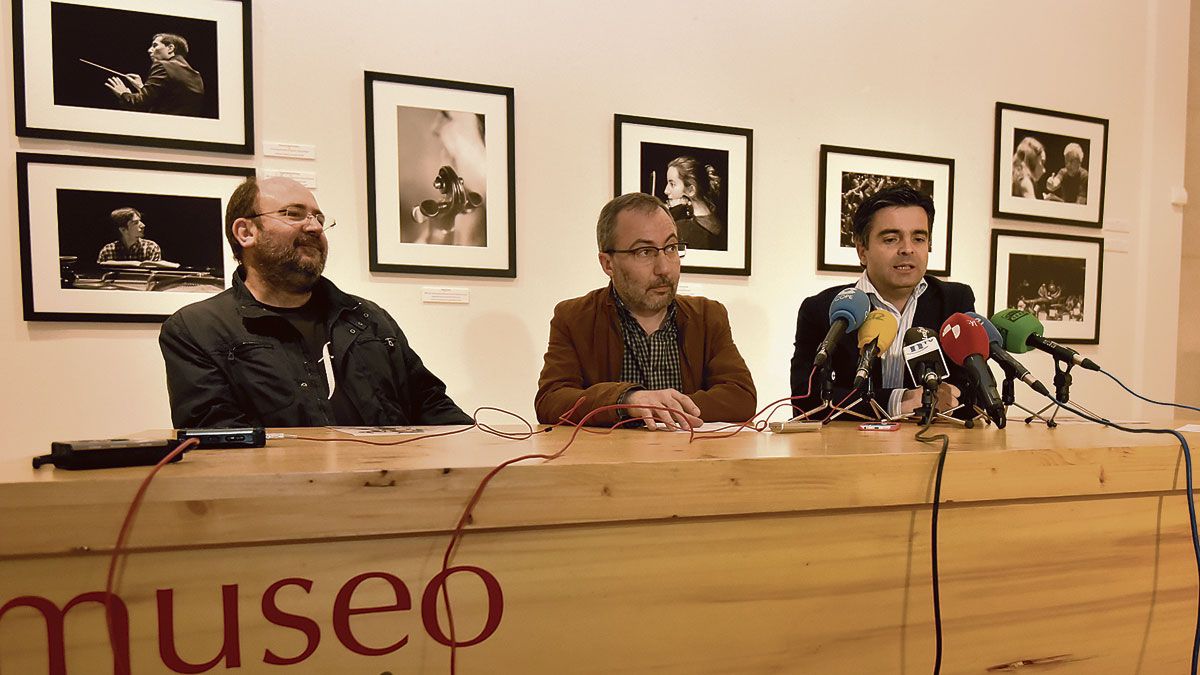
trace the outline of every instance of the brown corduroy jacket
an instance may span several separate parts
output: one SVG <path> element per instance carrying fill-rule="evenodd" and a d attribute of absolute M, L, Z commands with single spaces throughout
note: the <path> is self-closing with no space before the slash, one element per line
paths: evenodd
<path fill-rule="evenodd" d="M 620 381 L 624 346 L 617 308 L 606 287 L 557 304 L 550 325 L 550 335 L 534 406 L 540 423 L 554 424 L 583 396 L 584 401 L 570 417 L 576 422 L 596 408 L 617 403 L 619 396 L 638 384 Z M 677 296 L 676 319 L 679 337 L 682 392 L 692 398 L 705 422 L 741 422 L 749 419 L 755 414 L 756 392 L 751 375 L 733 340 L 726 309 L 718 302 L 701 297 Z M 620 419 L 616 411 L 605 411 L 591 418 L 588 425 L 610 426 Z"/>

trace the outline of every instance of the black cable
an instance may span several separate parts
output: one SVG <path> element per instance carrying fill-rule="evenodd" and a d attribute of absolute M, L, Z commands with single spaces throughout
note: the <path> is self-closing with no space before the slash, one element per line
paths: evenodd
<path fill-rule="evenodd" d="M 1190 673 L 1195 673 L 1200 662 L 1200 535 L 1197 528 L 1197 518 L 1193 490 L 1193 469 L 1190 448 L 1184 436 L 1174 429 L 1131 428 L 1115 423 L 1108 419 L 1092 415 L 1077 409 L 1069 404 L 1055 400 L 1055 402 L 1064 409 L 1086 420 L 1129 433 L 1170 434 L 1178 440 L 1184 453 L 1186 485 L 1186 495 L 1190 521 L 1191 534 L 1197 573 L 1197 614 L 1192 651 Z"/>
<path fill-rule="evenodd" d="M 943 651 L 943 642 L 940 603 L 940 586 L 938 562 L 938 529 L 940 494 L 944 465 L 950 439 L 945 433 L 932 436 L 924 436 L 936 418 L 936 413 L 931 413 L 929 418 L 916 435 L 915 439 L 923 443 L 931 443 L 940 440 L 942 444 L 935 473 L 935 481 L 931 512 L 931 569 L 935 639 L 935 660 L 933 674 L 938 675 L 940 671 Z M 936 411 L 937 397 L 935 392 L 930 408 L 931 411 Z"/>
<path fill-rule="evenodd" d="M 1100 368 L 1100 372 L 1107 376 L 1115 382 L 1126 391 L 1137 398 L 1149 403 L 1157 405 L 1175 407 L 1200 412 L 1200 408 L 1178 403 L 1157 401 L 1148 398 L 1137 393 L 1132 390 L 1112 374 Z"/>

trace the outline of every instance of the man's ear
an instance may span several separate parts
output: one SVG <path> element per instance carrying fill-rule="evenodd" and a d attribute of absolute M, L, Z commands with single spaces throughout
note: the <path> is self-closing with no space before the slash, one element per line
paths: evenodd
<path fill-rule="evenodd" d="M 603 270 L 608 277 L 612 278 L 613 274 L 612 263 L 613 265 L 612 257 L 610 254 L 603 252 L 598 253 L 599 262 Z"/>
<path fill-rule="evenodd" d="M 237 218 L 231 226 L 232 232 L 236 241 L 245 249 L 251 248 L 255 245 L 258 228 L 256 224 L 250 219 L 244 218 Z"/>
<path fill-rule="evenodd" d="M 866 266 L 865 259 L 866 246 L 855 236 L 855 246 L 861 266 Z"/>

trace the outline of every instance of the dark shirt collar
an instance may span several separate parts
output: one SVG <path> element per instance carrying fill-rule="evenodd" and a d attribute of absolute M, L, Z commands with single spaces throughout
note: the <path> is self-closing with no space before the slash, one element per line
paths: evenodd
<path fill-rule="evenodd" d="M 244 266 L 239 264 L 233 275 L 233 291 L 237 302 L 239 314 L 246 318 L 255 318 L 269 316 L 279 316 L 270 307 L 258 301 L 253 295 L 245 284 L 246 272 Z M 360 304 L 356 299 L 340 290 L 330 281 L 322 276 L 313 289 L 313 295 L 324 299 L 329 307 L 336 311 L 340 311 L 354 309 Z"/>

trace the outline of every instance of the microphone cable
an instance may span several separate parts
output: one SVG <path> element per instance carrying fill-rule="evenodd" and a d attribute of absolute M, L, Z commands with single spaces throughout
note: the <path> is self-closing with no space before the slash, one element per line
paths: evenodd
<path fill-rule="evenodd" d="M 927 433 L 936 419 L 936 415 L 930 415 L 929 419 L 915 435 L 915 439 L 923 443 L 930 444 L 941 441 L 935 473 L 935 480 L 931 508 L 931 572 L 935 641 L 935 662 L 932 674 L 936 675 L 940 673 L 943 651 L 943 638 L 940 601 L 940 584 L 938 558 L 938 532 L 940 497 L 944 466 L 950 440 L 945 433 L 929 436 Z M 935 391 L 931 407 L 936 411 L 937 395 Z"/>
<path fill-rule="evenodd" d="M 1189 444 L 1181 433 L 1173 429 L 1139 428 L 1128 427 L 1078 409 L 1073 405 L 1055 400 L 1062 408 L 1088 421 L 1129 433 L 1140 434 L 1168 434 L 1174 436 L 1179 443 L 1183 451 L 1185 463 L 1186 493 L 1191 536 L 1196 563 L 1197 581 L 1197 611 L 1191 657 L 1191 673 L 1195 673 L 1200 662 L 1200 537 L 1198 533 L 1193 481 L 1193 464 Z"/>
<path fill-rule="evenodd" d="M 1127 392 L 1137 398 L 1146 402 L 1157 405 L 1174 407 L 1189 410 L 1200 412 L 1200 407 L 1196 407 L 1180 403 L 1157 401 L 1144 396 L 1137 393 L 1132 390 L 1116 377 L 1104 369 L 1098 371 L 1111 379 Z"/>

